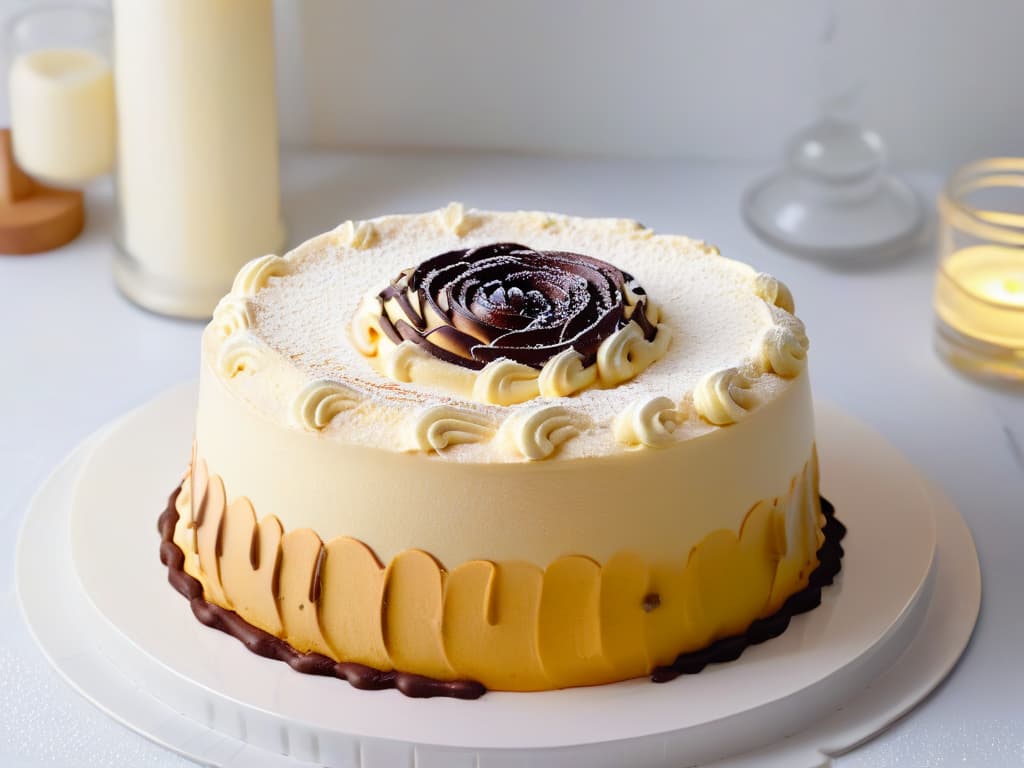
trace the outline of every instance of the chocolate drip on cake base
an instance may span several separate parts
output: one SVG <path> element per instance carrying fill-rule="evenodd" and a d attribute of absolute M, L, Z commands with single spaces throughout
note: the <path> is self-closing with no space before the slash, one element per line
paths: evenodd
<path fill-rule="evenodd" d="M 179 516 L 176 507 L 180 486 L 170 495 L 166 509 L 159 517 L 158 528 L 161 537 L 160 560 L 168 569 L 168 582 L 189 601 L 191 609 L 200 622 L 235 637 L 252 652 L 264 657 L 283 661 L 299 673 L 337 677 L 361 690 L 379 690 L 393 688 L 412 698 L 448 697 L 463 699 L 477 699 L 487 691 L 480 682 L 469 680 L 445 681 L 396 670 L 384 671 L 353 662 L 338 662 L 321 654 L 298 651 L 286 642 L 252 625 L 234 612 L 204 600 L 202 583 L 184 571 L 184 554 L 173 539 Z M 793 616 L 812 610 L 820 604 L 822 587 L 832 584 L 839 571 L 844 552 L 840 543 L 846 532 L 845 526 L 836 519 L 833 505 L 822 496 L 821 507 L 826 523 L 823 529 L 824 541 L 817 553 L 819 565 L 810 575 L 808 586 L 788 598 L 779 611 L 769 617 L 757 620 L 742 634 L 717 640 L 705 649 L 682 654 L 671 664 L 655 668 L 650 679 L 657 683 L 667 682 L 681 675 L 698 673 L 709 664 L 736 660 L 747 647 L 778 636 L 787 628 Z M 645 610 L 653 610 L 657 601 L 656 594 L 645 597 Z"/>
<path fill-rule="evenodd" d="M 846 533 L 846 528 L 835 516 L 834 506 L 824 498 L 820 497 L 821 507 L 826 523 L 823 529 L 824 540 L 817 553 L 819 565 L 810 575 L 807 587 L 791 595 L 777 612 L 768 617 L 754 621 L 744 633 L 717 640 L 704 649 L 679 655 L 672 664 L 654 668 L 651 677 L 652 681 L 658 683 L 667 682 L 681 675 L 696 674 L 709 664 L 726 662 L 735 660 L 751 645 L 759 644 L 782 634 L 787 628 L 793 616 L 810 611 L 821 603 L 821 588 L 832 584 L 841 569 L 841 560 L 844 553 L 841 542 Z"/>
<path fill-rule="evenodd" d="M 338 677 L 358 689 L 377 690 L 394 688 L 411 698 L 446 697 L 475 700 L 487 691 L 481 683 L 469 680 L 444 681 L 396 670 L 384 671 L 354 662 L 338 662 L 319 653 L 300 652 L 283 640 L 252 625 L 234 612 L 204 600 L 202 584 L 184 570 L 184 554 L 172 538 L 179 516 L 176 507 L 180 487 L 171 494 L 166 508 L 159 518 L 158 527 L 161 537 L 160 555 L 162 563 L 167 566 L 169 583 L 189 601 L 194 615 L 204 624 L 233 636 L 255 654 L 285 662 L 299 673 Z"/>

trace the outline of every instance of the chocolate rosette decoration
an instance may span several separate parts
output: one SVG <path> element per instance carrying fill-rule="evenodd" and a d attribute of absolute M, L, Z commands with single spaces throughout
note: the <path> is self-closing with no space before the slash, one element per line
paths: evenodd
<path fill-rule="evenodd" d="M 581 356 L 583 366 L 593 365 L 602 342 L 633 321 L 650 342 L 658 331 L 648 318 L 648 304 L 645 292 L 630 275 L 601 260 L 571 252 L 534 250 L 516 243 L 500 243 L 443 253 L 405 271 L 378 295 L 381 304 L 380 331 L 396 345 L 408 340 L 438 359 L 476 371 L 502 358 L 539 370 L 552 358 L 570 348 Z"/>

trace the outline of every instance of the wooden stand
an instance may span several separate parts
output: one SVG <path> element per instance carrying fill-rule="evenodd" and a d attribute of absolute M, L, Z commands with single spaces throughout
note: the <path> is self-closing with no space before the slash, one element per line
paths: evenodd
<path fill-rule="evenodd" d="M 84 225 L 83 195 L 80 191 L 56 189 L 37 183 L 23 172 L 15 162 L 9 129 L 0 129 L 0 254 L 30 254 L 52 250 L 73 240 L 81 231 Z"/>

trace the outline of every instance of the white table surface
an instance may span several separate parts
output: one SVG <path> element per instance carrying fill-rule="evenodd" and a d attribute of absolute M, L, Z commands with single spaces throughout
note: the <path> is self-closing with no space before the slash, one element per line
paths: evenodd
<path fill-rule="evenodd" d="M 996 768 L 1024 763 L 1024 392 L 989 388 L 955 374 L 935 357 L 931 342 L 934 247 L 926 245 L 902 260 L 860 271 L 837 271 L 782 255 L 759 243 L 742 224 L 738 206 L 743 189 L 764 167 L 688 161 L 634 161 L 488 155 L 354 155 L 292 151 L 284 155 L 283 199 L 291 246 L 348 218 L 436 208 L 455 198 L 475 207 L 548 209 L 581 215 L 634 217 L 660 232 L 682 232 L 717 243 L 724 253 L 779 276 L 791 287 L 812 339 L 811 369 L 816 396 L 831 400 L 880 431 L 951 496 L 974 531 L 983 575 L 983 606 L 973 641 L 952 676 L 926 702 L 880 737 L 835 761 L 837 768 L 976 766 Z M 74 446 L 99 427 L 175 383 L 196 376 L 201 324 L 162 318 L 140 310 L 118 295 L 111 278 L 113 210 L 108 184 L 89 189 L 87 231 L 60 251 L 28 257 L 0 257 L 0 489 L 0 766 L 184 766 L 193 764 L 116 725 L 71 691 L 48 667 L 20 621 L 13 589 L 13 551 L 18 527 L 34 489 Z M 939 172 L 910 175 L 926 201 L 933 201 L 941 183 Z"/>

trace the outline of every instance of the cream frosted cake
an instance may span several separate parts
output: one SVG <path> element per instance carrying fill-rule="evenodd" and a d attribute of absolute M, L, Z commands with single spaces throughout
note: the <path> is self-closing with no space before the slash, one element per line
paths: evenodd
<path fill-rule="evenodd" d="M 737 654 L 748 644 L 777 634 L 839 567 L 819 557 L 832 517 L 819 500 L 806 334 L 784 284 L 687 237 L 657 235 L 633 221 L 577 218 L 548 213 L 476 211 L 454 204 L 440 211 L 346 223 L 283 256 L 263 256 L 244 267 L 204 333 L 195 444 L 189 471 L 162 521 L 164 559 L 201 620 L 236 634 L 255 652 L 284 659 L 300 670 L 341 676 L 362 687 L 397 686 L 411 695 L 475 696 L 486 689 L 528 691 L 613 682 L 646 675 L 664 679 Z"/>

